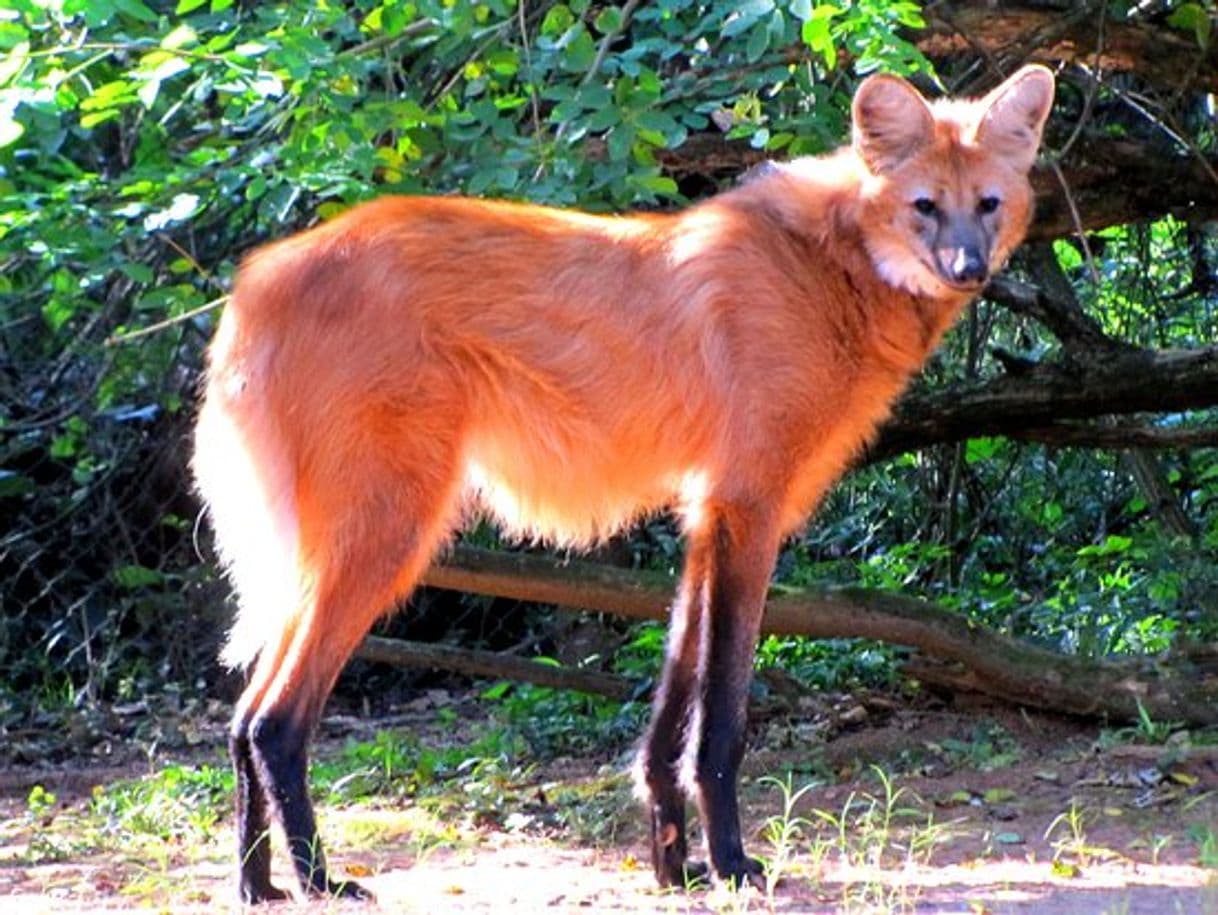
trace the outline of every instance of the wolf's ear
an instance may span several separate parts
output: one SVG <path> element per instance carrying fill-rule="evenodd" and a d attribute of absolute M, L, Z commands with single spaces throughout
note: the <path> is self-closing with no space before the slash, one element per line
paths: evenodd
<path fill-rule="evenodd" d="M 928 105 L 919 93 L 905 80 L 889 75 L 877 74 L 866 79 L 857 90 L 852 104 L 853 146 L 871 172 L 878 175 L 890 171 L 921 150 L 933 138 L 934 120 Z"/>
<path fill-rule="evenodd" d="M 1042 130 L 1053 103 L 1055 87 L 1053 75 L 1047 68 L 1037 65 L 1030 65 L 1022 68 L 978 102 L 981 112 L 975 136 L 977 143 L 996 154 L 1005 158 L 1014 166 L 1023 171 L 1030 169 L 1040 143 Z"/>

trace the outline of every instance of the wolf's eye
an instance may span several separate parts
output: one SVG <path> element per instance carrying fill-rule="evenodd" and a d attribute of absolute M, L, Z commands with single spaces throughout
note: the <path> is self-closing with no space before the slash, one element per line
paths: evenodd
<path fill-rule="evenodd" d="M 918 213 L 924 216 L 933 216 L 937 211 L 937 207 L 935 203 L 932 199 L 925 197 L 920 197 L 914 201 L 913 206 Z"/>
<path fill-rule="evenodd" d="M 983 214 L 989 214 L 996 211 L 1000 204 L 1000 199 L 995 196 L 986 196 L 981 198 L 978 203 L 978 211 Z"/>

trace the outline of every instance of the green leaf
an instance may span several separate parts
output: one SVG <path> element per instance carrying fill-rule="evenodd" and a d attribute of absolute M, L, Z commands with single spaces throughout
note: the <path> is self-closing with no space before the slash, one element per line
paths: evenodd
<path fill-rule="evenodd" d="M 735 5 L 735 9 L 720 33 L 725 38 L 736 36 L 752 28 L 764 17 L 774 12 L 775 8 L 774 0 L 744 0 L 746 1 Z"/>
<path fill-rule="evenodd" d="M 66 459 L 74 457 L 81 452 L 84 438 L 88 430 L 84 420 L 77 416 L 72 416 L 66 421 L 64 431 L 53 438 L 50 447 L 50 455 L 57 459 Z"/>
<path fill-rule="evenodd" d="M 628 157 L 635 140 L 635 132 L 632 125 L 623 123 L 616 126 L 608 136 L 608 150 L 612 161 L 623 161 Z"/>
<path fill-rule="evenodd" d="M 841 12 L 837 7 L 827 5 L 818 7 L 814 10 L 811 18 L 804 22 L 801 28 L 801 38 L 811 51 L 820 55 L 827 69 L 832 70 L 836 67 L 837 51 L 833 41 L 831 20 Z"/>
<path fill-rule="evenodd" d="M 491 71 L 501 76 L 512 76 L 518 72 L 520 63 L 517 54 L 513 51 L 506 49 L 496 49 L 487 54 L 483 62 Z"/>
<path fill-rule="evenodd" d="M 512 685 L 510 681 L 501 681 L 496 683 L 484 690 L 481 697 L 484 699 L 497 700 L 502 699 L 510 690 Z"/>
<path fill-rule="evenodd" d="M 734 37 L 750 29 L 756 22 L 756 17 L 746 16 L 737 11 L 727 22 L 721 32 L 721 36 L 726 39 Z"/>
<path fill-rule="evenodd" d="M 1051 869 L 1053 876 L 1061 878 L 1076 878 L 1081 876 L 1081 869 L 1075 864 L 1056 858 L 1051 863 Z"/>
<path fill-rule="evenodd" d="M 139 564 L 132 564 L 119 567 L 113 570 L 112 577 L 116 584 L 123 588 L 131 590 L 162 584 L 165 576 L 157 570 Z"/>
<path fill-rule="evenodd" d="M 1077 556 L 1108 556 L 1119 555 L 1129 551 L 1133 544 L 1132 538 L 1119 535 L 1108 535 L 1102 543 L 1080 548 L 1077 552 Z"/>
<path fill-rule="evenodd" d="M 117 3 L 107 0 L 77 0 L 77 2 L 64 2 L 63 11 L 70 15 L 83 15 L 86 23 L 90 28 L 97 29 L 107 25 L 117 7 Z"/>
<path fill-rule="evenodd" d="M 657 195 L 673 197 L 678 195 L 678 186 L 674 179 L 661 175 L 648 175 L 644 176 L 637 176 L 632 179 L 633 183 Z"/>
<path fill-rule="evenodd" d="M 769 45 L 770 34 L 768 29 L 758 28 L 753 30 L 749 37 L 746 47 L 746 58 L 750 63 L 754 63 L 764 55 Z"/>
<path fill-rule="evenodd" d="M 144 284 L 151 283 L 155 277 L 154 271 L 148 265 L 135 262 L 128 262 L 120 265 L 120 270 L 126 275 L 137 282 Z"/>
<path fill-rule="evenodd" d="M 186 24 L 180 24 L 165 36 L 160 43 L 163 49 L 174 50 L 198 43 L 198 36 L 195 30 Z"/>
<path fill-rule="evenodd" d="M 543 19 L 540 31 L 542 35 L 558 37 L 570 29 L 576 20 L 568 7 L 562 4 L 557 4 L 549 9 Z"/>
<path fill-rule="evenodd" d="M 918 4 L 913 2 L 897 2 L 889 5 L 889 12 L 896 16 L 896 21 L 901 25 L 911 29 L 921 29 L 925 27 L 926 21 Z"/>
<path fill-rule="evenodd" d="M 594 27 L 604 36 L 618 32 L 622 27 L 623 19 L 621 10 L 617 7 L 609 6 L 604 8 L 599 12 L 594 21 Z"/>
<path fill-rule="evenodd" d="M 386 35 L 391 36 L 400 35 L 405 27 L 416 19 L 417 11 L 413 5 L 403 5 L 384 6 L 380 8 L 382 12 L 382 26 Z"/>
<path fill-rule="evenodd" d="M 569 31 L 570 37 L 565 42 L 565 48 L 562 56 L 564 68 L 570 71 L 581 72 L 588 71 L 596 57 L 596 44 L 582 24 L 578 24 Z"/>
<path fill-rule="evenodd" d="M 664 134 L 657 131 L 641 127 L 637 127 L 637 136 L 640 141 L 651 147 L 658 148 L 664 148 L 668 145 Z"/>
<path fill-rule="evenodd" d="M 81 111 L 91 111 L 128 104 L 136 99 L 136 83 L 123 79 L 118 79 L 102 84 L 96 87 L 89 96 L 81 101 L 80 106 Z"/>
<path fill-rule="evenodd" d="M 787 146 L 795 139 L 795 134 L 788 132 L 780 132 L 772 135 L 766 145 L 766 150 L 771 152 L 783 149 Z"/>
<path fill-rule="evenodd" d="M 519 179 L 519 172 L 516 168 L 506 165 L 500 165 L 495 172 L 495 182 L 497 186 L 503 189 L 508 190 L 514 189 Z"/>
<path fill-rule="evenodd" d="M 188 14 L 203 6 L 209 0 L 180 0 L 175 10 L 175 15 L 182 16 Z"/>
<path fill-rule="evenodd" d="M 116 109 L 109 109 L 103 111 L 82 115 L 80 122 L 81 127 L 89 129 L 113 119 L 117 117 L 121 113 Z"/>
<path fill-rule="evenodd" d="M 1002 449 L 1002 440 L 991 437 L 984 438 L 976 438 L 968 440 L 965 449 L 965 462 L 970 465 L 990 460 Z"/>
<path fill-rule="evenodd" d="M 119 11 L 142 22 L 149 23 L 154 23 L 158 21 L 157 14 L 140 0 L 113 0 L 114 7 Z"/>
<path fill-rule="evenodd" d="M 1195 3 L 1184 3 L 1174 10 L 1167 18 L 1168 24 L 1176 28 L 1187 31 L 1192 31 L 1199 47 L 1203 49 L 1208 47 L 1213 25 L 1210 15 L 1202 5 Z"/>
<path fill-rule="evenodd" d="M 41 311 L 44 320 L 52 331 L 57 331 L 75 314 L 76 310 L 72 302 L 63 298 L 52 297 L 42 306 Z"/>
<path fill-rule="evenodd" d="M 652 109 L 640 112 L 635 119 L 636 124 L 640 127 L 666 135 L 674 133 L 682 129 L 673 117 L 664 111 Z"/>
<path fill-rule="evenodd" d="M 621 122 L 621 112 L 617 107 L 607 106 L 589 115 L 585 122 L 587 129 L 598 132 L 606 130 Z"/>
<path fill-rule="evenodd" d="M 8 50 L 18 52 L 22 57 L 28 50 L 29 31 L 18 22 L 6 21 L 0 21 L 0 50 Z M 23 50 L 19 50 L 22 45 L 26 46 Z"/>

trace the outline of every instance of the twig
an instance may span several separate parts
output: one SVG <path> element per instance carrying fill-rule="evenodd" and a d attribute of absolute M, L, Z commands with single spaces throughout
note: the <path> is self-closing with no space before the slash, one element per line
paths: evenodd
<path fill-rule="evenodd" d="M 437 26 L 436 22 L 430 19 L 421 19 L 408 24 L 399 33 L 392 35 L 380 35 L 338 53 L 335 58 L 340 59 L 358 56 L 368 52 L 386 48 Z"/>
<path fill-rule="evenodd" d="M 525 64 L 529 74 L 530 106 L 535 138 L 539 153 L 542 151 L 542 135 L 541 130 L 540 107 L 536 86 L 534 82 L 533 68 L 529 43 L 527 23 L 525 13 L 525 3 L 521 2 L 518 6 L 518 17 L 521 36 L 521 44 L 525 60 Z"/>
<path fill-rule="evenodd" d="M 1107 0 L 1105 0 L 1100 10 L 1095 56 L 1095 73 L 1091 74 L 1083 64 L 1078 67 L 1092 79 L 1084 103 L 1084 107 L 1072 132 L 1063 146 L 1055 153 L 1054 160 L 1059 161 L 1065 157 L 1081 135 L 1083 128 L 1089 120 L 1103 78 L 1103 58 L 1105 42 L 1105 27 L 1107 15 Z"/>
<path fill-rule="evenodd" d="M 224 295 L 205 304 L 176 316 L 171 317 L 143 328 L 121 334 L 112 335 L 106 338 L 105 346 L 113 346 L 156 333 L 220 307 L 228 301 L 229 295 Z"/>
<path fill-rule="evenodd" d="M 1149 110 L 1149 100 L 1134 93 L 1117 90 L 1117 95 L 1131 108 L 1165 133 L 1169 138 L 1198 161 L 1211 179 L 1218 185 L 1218 172 L 1195 143 L 1183 136 L 1181 131 L 1170 120 L 1169 116 L 1164 112 L 1161 116 L 1157 116 Z"/>
<path fill-rule="evenodd" d="M 1185 136 L 1175 123 L 1173 123 L 1164 106 L 1140 94 L 1109 85 L 1108 89 L 1127 106 L 1169 137 L 1171 141 L 1195 158 L 1213 181 L 1218 184 L 1218 173 L 1197 144 Z M 1159 110 L 1157 114 L 1151 108 Z M 1099 80 L 1097 76 L 1092 79 Z"/>
<path fill-rule="evenodd" d="M 1059 163 L 1056 159 L 1051 159 L 1049 164 L 1061 187 L 1068 206 L 1075 229 L 1084 253 L 1084 258 L 1090 276 L 1093 283 L 1098 286 L 1100 282 L 1100 275 L 1086 233 L 1076 201 Z"/>
<path fill-rule="evenodd" d="M 436 89 L 429 93 L 430 99 L 428 107 L 434 106 L 437 101 L 445 96 L 460 80 L 469 64 L 479 59 L 491 45 L 501 38 L 508 21 L 504 21 L 494 28 L 480 45 L 473 50 L 452 72 L 448 78 Z M 528 49 L 526 41 L 524 47 L 526 62 L 526 67 L 531 68 Z"/>
<path fill-rule="evenodd" d="M 36 58 L 65 55 L 75 51 L 100 51 L 104 55 L 127 52 L 159 51 L 172 55 L 185 58 L 223 64 L 233 70 L 247 74 L 255 74 L 259 72 L 256 68 L 242 66 L 223 54 L 197 51 L 181 47 L 166 47 L 153 40 L 138 39 L 128 42 L 80 42 L 69 45 L 58 45 L 54 47 L 24 52 L 23 58 Z M 96 57 L 88 62 L 96 62 Z"/>
<path fill-rule="evenodd" d="M 189 262 L 196 273 L 205 279 L 210 280 L 211 274 L 197 259 L 170 236 L 165 233 L 158 233 L 158 235 L 168 246 L 172 248 L 183 258 Z"/>
<path fill-rule="evenodd" d="M 621 9 L 621 18 L 617 28 L 605 34 L 602 39 L 593 62 L 586 74 L 581 80 L 580 86 L 587 85 L 598 73 L 613 41 L 628 27 L 634 11 L 640 0 L 628 0 Z"/>

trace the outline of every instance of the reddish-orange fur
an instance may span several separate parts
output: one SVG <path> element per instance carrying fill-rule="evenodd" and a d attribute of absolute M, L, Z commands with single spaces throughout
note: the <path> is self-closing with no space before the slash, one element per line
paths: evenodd
<path fill-rule="evenodd" d="M 309 728 L 343 663 L 377 617 L 405 597 L 468 507 L 480 506 L 520 535 L 582 546 L 606 536 L 646 511 L 677 509 L 692 543 L 719 537 L 756 567 L 743 593 L 762 592 L 779 540 L 799 526 L 875 428 L 976 289 L 949 284 L 935 270 L 954 250 L 922 251 L 908 195 L 915 186 L 936 197 L 945 219 L 968 220 L 980 195 L 1001 194 L 1004 208 L 994 223 L 960 224 L 991 242 L 987 263 L 997 267 L 1022 236 L 1030 215 L 1027 144 L 1010 139 L 1019 125 L 980 126 L 1010 95 L 938 106 L 926 137 L 900 137 L 912 110 L 906 85 L 883 77 L 856 102 L 856 145 L 830 157 L 781 165 L 731 191 L 674 215 L 600 217 L 527 205 L 454 198 L 386 198 L 257 252 L 245 262 L 213 348 L 194 466 L 243 601 L 227 657 L 251 670 L 234 733 L 273 713 Z M 1034 148 L 1048 103 L 1037 97 L 1034 112 L 1019 110 Z M 1023 71 L 1025 82 L 1044 82 L 1040 71 Z M 687 582 L 712 572 L 687 569 Z"/>

